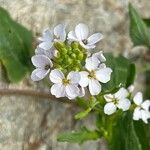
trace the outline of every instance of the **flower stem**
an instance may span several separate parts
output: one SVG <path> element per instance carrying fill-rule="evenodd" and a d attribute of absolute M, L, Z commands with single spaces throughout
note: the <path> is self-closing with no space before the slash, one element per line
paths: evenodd
<path fill-rule="evenodd" d="M 28 90 L 16 89 L 11 89 L 3 88 L 5 89 L 0 89 L 0 96 L 9 96 L 13 95 L 11 96 L 17 95 L 28 96 L 44 99 L 48 99 L 54 101 L 65 103 L 73 104 L 76 105 L 75 101 L 73 101 L 63 98 L 60 99 L 56 98 L 50 94 L 45 92 L 32 90 Z"/>

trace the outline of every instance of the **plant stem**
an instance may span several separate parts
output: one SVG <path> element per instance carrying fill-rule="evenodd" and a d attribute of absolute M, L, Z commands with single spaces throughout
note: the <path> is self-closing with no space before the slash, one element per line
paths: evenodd
<path fill-rule="evenodd" d="M 6 89 L 0 89 L 0 96 L 9 96 L 13 95 L 11 96 L 16 95 L 29 96 L 39 98 L 48 99 L 54 101 L 65 103 L 73 104 L 76 105 L 75 101 L 69 100 L 65 98 L 61 98 L 61 99 L 56 98 L 49 93 L 44 92 L 40 91 L 30 90 L 14 89 L 10 89 L 4 88 Z"/>

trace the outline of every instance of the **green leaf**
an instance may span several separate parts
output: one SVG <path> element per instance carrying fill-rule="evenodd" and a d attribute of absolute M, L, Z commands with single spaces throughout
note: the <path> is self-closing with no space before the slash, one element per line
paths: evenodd
<path fill-rule="evenodd" d="M 30 53 L 32 46 L 32 35 L 30 31 L 29 31 L 21 25 L 16 22 L 12 20 L 8 13 L 2 8 L 0 7 L 0 51 L 0 59 L 5 67 L 7 72 L 8 77 L 11 82 L 16 82 L 20 81 L 31 68 L 30 59 Z"/>
<path fill-rule="evenodd" d="M 150 134 L 150 126 L 149 125 L 145 125 L 143 122 L 144 121 L 135 121 L 134 123 L 134 127 L 137 134 L 140 142 L 142 146 L 142 150 L 149 150 L 150 148 L 150 141 L 148 136 L 150 136 L 147 134 Z"/>
<path fill-rule="evenodd" d="M 150 29 L 148 27 L 139 15 L 137 11 L 135 10 L 131 4 L 129 4 L 129 9 L 130 25 L 130 36 L 134 44 L 134 46 L 143 45 L 149 47 L 150 47 Z"/>
<path fill-rule="evenodd" d="M 91 97 L 87 102 L 89 103 L 86 103 L 88 107 L 85 111 L 80 112 L 75 115 L 75 119 L 81 119 L 87 116 L 92 109 L 98 104 L 99 104 L 99 100 L 98 102 L 97 99 L 95 97 Z M 84 101 L 85 101 L 85 100 L 84 99 Z"/>
<path fill-rule="evenodd" d="M 122 115 L 116 124 L 113 128 L 112 135 L 112 137 L 110 141 L 110 150 L 142 150 L 142 144 L 141 144 L 138 136 L 135 130 L 132 118 L 132 114 L 130 113 L 125 113 L 123 117 Z"/>
<path fill-rule="evenodd" d="M 127 87 L 132 84 L 133 84 L 135 76 L 135 68 L 134 64 L 132 64 L 129 60 L 122 56 L 115 57 L 110 53 L 106 53 L 104 54 L 106 58 L 107 59 L 106 64 L 108 67 L 112 68 L 113 71 L 111 75 L 111 79 L 108 83 L 104 84 L 102 84 L 102 94 L 107 93 L 109 93 L 115 91 L 120 87 L 123 86 L 123 87 Z"/>
<path fill-rule="evenodd" d="M 88 140 L 96 140 L 100 138 L 100 136 L 98 132 L 96 131 L 91 131 L 89 130 L 85 127 L 81 128 L 80 130 L 81 131 L 69 133 L 64 133 L 58 136 L 57 140 L 61 142 L 65 142 L 76 143 L 82 143 Z"/>
<path fill-rule="evenodd" d="M 80 112 L 75 115 L 75 119 L 81 119 L 87 116 L 91 110 L 91 108 L 89 108 L 84 111 Z"/>
<path fill-rule="evenodd" d="M 83 108 L 86 109 L 89 107 L 88 100 L 83 99 L 85 98 L 77 97 L 76 101 L 77 105 L 78 105 Z"/>
<path fill-rule="evenodd" d="M 150 27 L 150 19 L 148 18 L 144 19 L 143 20 L 148 27 Z"/>
<path fill-rule="evenodd" d="M 127 80 L 126 87 L 129 87 L 132 83 L 133 85 L 134 81 L 136 73 L 136 69 L 135 64 L 130 64 L 128 69 L 128 73 Z"/>

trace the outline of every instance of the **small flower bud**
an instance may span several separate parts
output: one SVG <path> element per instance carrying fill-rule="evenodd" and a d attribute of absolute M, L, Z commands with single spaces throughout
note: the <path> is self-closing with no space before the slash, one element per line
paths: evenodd
<path fill-rule="evenodd" d="M 71 57 L 75 59 L 76 58 L 76 54 L 74 52 L 73 54 L 72 52 Z"/>
<path fill-rule="evenodd" d="M 61 42 L 56 42 L 55 41 L 54 46 L 57 50 L 62 50 L 60 49 L 65 48 L 65 44 Z"/>

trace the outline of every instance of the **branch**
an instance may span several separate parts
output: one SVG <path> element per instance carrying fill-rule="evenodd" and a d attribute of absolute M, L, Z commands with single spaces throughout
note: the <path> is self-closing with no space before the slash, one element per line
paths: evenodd
<path fill-rule="evenodd" d="M 74 100 L 70 100 L 63 98 L 61 98 L 59 99 L 51 95 L 49 94 L 51 93 L 41 92 L 43 91 L 28 90 L 14 89 L 10 89 L 4 88 L 6 89 L 0 89 L 0 96 L 9 96 L 13 95 L 11 96 L 17 95 L 28 96 L 40 98 L 44 99 L 48 99 L 54 101 L 65 103 L 73 104 L 76 105 L 75 101 Z"/>

